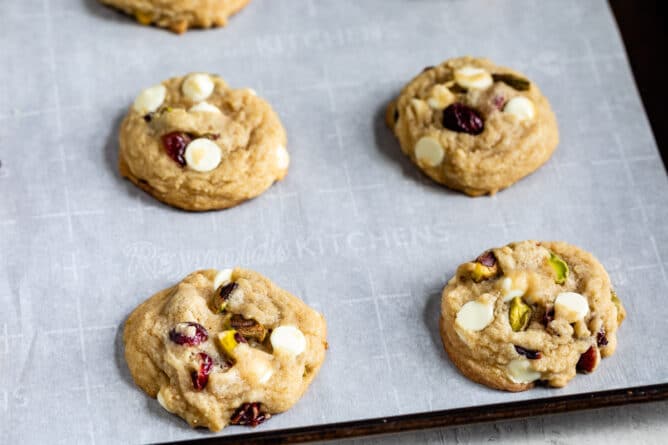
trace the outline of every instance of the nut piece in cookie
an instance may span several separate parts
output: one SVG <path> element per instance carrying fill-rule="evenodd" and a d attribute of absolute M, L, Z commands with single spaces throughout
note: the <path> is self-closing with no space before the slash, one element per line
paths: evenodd
<path fill-rule="evenodd" d="M 558 144 L 558 131 L 556 119 L 547 100 L 535 84 L 516 71 L 497 65 L 486 59 L 467 57 L 449 59 L 439 65 L 426 68 L 405 86 L 398 97 L 389 103 L 386 113 L 386 123 L 398 139 L 402 150 L 427 176 L 444 185 L 472 196 L 496 193 L 535 171 L 548 160 Z"/>
<path fill-rule="evenodd" d="M 234 268 L 219 270 L 203 270 L 192 273 L 174 286 L 159 292 L 137 307 L 127 320 L 124 331 L 125 357 L 134 381 L 166 410 L 183 418 L 193 427 L 206 427 L 216 432 L 229 424 L 255 426 L 269 419 L 271 415 L 287 410 L 299 400 L 317 374 L 324 360 L 327 345 L 325 318 L 300 300 L 256 272 Z M 221 301 L 225 303 L 221 311 Z"/>
<path fill-rule="evenodd" d="M 115 8 L 133 17 L 142 25 L 153 25 L 170 30 L 178 34 L 182 34 L 190 28 L 208 28 L 226 25 L 229 17 L 243 8 L 251 0 L 146 0 L 142 1 L 134 0 L 99 0 L 104 4 Z"/>
<path fill-rule="evenodd" d="M 523 241 L 488 250 L 472 262 L 462 264 L 443 290 L 441 302 L 440 333 L 446 352 L 461 372 L 473 381 L 501 390 L 520 391 L 533 387 L 538 380 L 550 386 L 563 387 L 579 372 L 590 373 L 596 370 L 602 358 L 613 354 L 617 343 L 617 331 L 626 313 L 616 293 L 612 290 L 609 277 L 601 264 L 590 254 L 577 247 L 561 242 Z"/>
<path fill-rule="evenodd" d="M 119 169 L 121 174 L 142 189 L 161 201 L 184 210 L 200 211 L 228 208 L 259 195 L 286 175 L 290 163 L 285 131 L 278 117 L 269 104 L 250 89 L 231 89 L 221 77 L 205 73 L 192 73 L 183 77 L 173 78 L 143 90 L 137 97 L 122 123 L 119 138 Z"/>

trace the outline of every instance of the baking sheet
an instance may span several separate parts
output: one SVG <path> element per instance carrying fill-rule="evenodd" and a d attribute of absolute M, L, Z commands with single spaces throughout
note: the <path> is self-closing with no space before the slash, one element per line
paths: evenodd
<path fill-rule="evenodd" d="M 122 321 L 139 302 L 198 268 L 241 266 L 257 269 L 325 314 L 329 325 L 329 354 L 319 375 L 299 404 L 252 432 L 522 400 L 668 382 L 667 333 L 668 184 L 611 15 L 604 1 L 561 1 L 316 0 L 285 1 L 255 0 L 224 29 L 178 35 L 138 25 L 92 0 L 3 1 L 0 24 L 0 158 L 0 443 L 135 443 L 211 437 L 211 432 L 191 429 L 133 386 L 124 361 L 121 341 Z M 579 376 L 566 388 L 510 394 L 483 388 L 460 376 L 444 354 L 437 329 L 440 289 L 459 264 L 489 247 L 529 238 L 566 240 L 593 252 L 604 263 L 628 311 L 617 353 L 590 376 Z M 162 205 L 120 178 L 116 170 L 118 123 L 138 91 L 164 78 L 198 70 L 220 73 L 234 87 L 252 87 L 271 102 L 287 127 L 292 163 L 288 178 L 255 200 L 226 211 L 191 215 Z M 551 160 L 536 173 L 494 197 L 469 198 L 430 183 L 402 155 L 382 119 L 384 105 L 421 68 L 461 54 L 482 55 L 527 73 L 551 100 L 560 124 L 561 144 Z M 229 427 L 222 435 L 248 433 L 244 427 Z"/>

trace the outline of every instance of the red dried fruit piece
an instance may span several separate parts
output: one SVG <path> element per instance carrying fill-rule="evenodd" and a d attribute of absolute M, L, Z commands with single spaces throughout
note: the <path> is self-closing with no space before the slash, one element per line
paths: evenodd
<path fill-rule="evenodd" d="M 237 409 L 231 417 L 230 423 L 234 425 L 245 425 L 255 427 L 271 417 L 270 413 L 265 413 L 261 411 L 260 402 L 255 402 L 253 403 L 244 403 Z"/>
<path fill-rule="evenodd" d="M 484 121 L 477 111 L 461 103 L 455 103 L 444 109 L 443 118 L 442 122 L 444 127 L 453 131 L 462 132 L 473 135 L 479 135 L 484 129 Z"/>
<path fill-rule="evenodd" d="M 598 365 L 600 358 L 600 354 L 598 350 L 595 346 L 591 346 L 585 353 L 583 353 L 577 363 L 576 368 L 579 371 L 586 373 L 590 373 L 594 371 Z"/>
<path fill-rule="evenodd" d="M 471 278 L 474 282 L 478 283 L 493 277 L 498 273 L 498 269 L 496 258 L 491 251 L 486 251 L 475 259 L 472 266 L 468 268 L 469 273 Z"/>
<path fill-rule="evenodd" d="M 222 300 L 226 301 L 238 286 L 238 284 L 234 282 L 231 282 L 226 285 L 221 287 L 219 292 L 219 296 L 220 296 Z"/>
<path fill-rule="evenodd" d="M 248 343 L 246 339 L 241 333 L 237 332 L 234 333 L 234 338 L 237 343 Z"/>
<path fill-rule="evenodd" d="M 201 351 L 198 355 L 200 362 L 199 369 L 196 371 L 192 371 L 191 376 L 194 388 L 199 391 L 204 389 L 208 383 L 209 375 L 213 367 L 213 361 L 209 355 Z"/>
<path fill-rule="evenodd" d="M 192 138 L 186 133 L 176 131 L 163 135 L 162 140 L 163 145 L 168 155 L 182 167 L 186 165 L 186 161 L 184 155 L 187 145 L 191 142 Z"/>
<path fill-rule="evenodd" d="M 234 282 L 231 282 L 227 284 L 220 287 L 217 291 L 220 300 L 218 303 L 218 308 L 219 312 L 224 312 L 227 308 L 227 302 L 234 291 L 238 288 L 238 284 Z"/>
<path fill-rule="evenodd" d="M 207 340 L 208 336 L 207 330 L 201 325 L 194 322 L 185 322 L 177 324 L 170 332 L 169 336 L 172 341 L 180 345 L 195 346 Z"/>
<path fill-rule="evenodd" d="M 476 258 L 475 262 L 479 263 L 487 267 L 492 267 L 497 264 L 496 263 L 496 258 L 493 252 L 491 251 L 487 251 L 482 254 Z"/>
<path fill-rule="evenodd" d="M 514 347 L 517 353 L 526 357 L 529 359 L 533 360 L 540 359 L 542 358 L 542 354 L 540 351 L 532 350 L 516 345 L 514 345 Z"/>
<path fill-rule="evenodd" d="M 608 340 L 604 329 L 602 327 L 601 329 L 597 334 L 597 345 L 600 346 L 605 346 L 608 344 Z"/>

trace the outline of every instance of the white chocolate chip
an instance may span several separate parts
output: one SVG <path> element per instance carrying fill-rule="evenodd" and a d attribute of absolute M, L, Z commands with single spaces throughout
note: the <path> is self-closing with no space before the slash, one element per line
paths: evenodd
<path fill-rule="evenodd" d="M 573 323 L 584 318 L 589 313 L 589 306 L 586 298 L 580 294 L 573 292 L 565 292 L 559 294 L 556 299 L 554 304 L 555 314 L 555 318 L 560 318 L 564 319 L 569 323 Z"/>
<path fill-rule="evenodd" d="M 221 285 L 225 284 L 231 280 L 233 272 L 233 269 L 221 269 L 216 275 L 213 282 L 213 288 L 214 290 L 218 289 Z"/>
<path fill-rule="evenodd" d="M 187 111 L 190 112 L 199 112 L 218 113 L 218 114 L 222 113 L 220 109 L 217 107 L 207 102 L 200 102 L 193 106 Z"/>
<path fill-rule="evenodd" d="M 502 295 L 504 302 L 508 302 L 516 297 L 521 297 L 526 293 L 527 285 L 526 281 L 526 277 L 522 275 L 517 275 L 515 280 L 510 277 L 506 277 L 501 281 L 501 285 Z"/>
<path fill-rule="evenodd" d="M 494 315 L 494 306 L 493 302 L 483 303 L 476 301 L 470 301 L 462 306 L 462 307 L 457 314 L 455 322 L 460 327 L 469 331 L 479 331 L 483 329 L 493 321 Z"/>
<path fill-rule="evenodd" d="M 272 367 L 268 360 L 256 358 L 253 363 L 249 368 L 249 371 L 258 382 L 258 383 L 262 384 L 266 383 L 270 379 L 274 372 Z"/>
<path fill-rule="evenodd" d="M 159 84 L 143 90 L 136 98 L 133 105 L 133 109 L 142 115 L 156 111 L 164 102 L 166 95 L 166 86 Z"/>
<path fill-rule="evenodd" d="M 251 88 L 247 88 L 246 91 L 253 96 L 257 96 L 257 94 L 255 90 Z"/>
<path fill-rule="evenodd" d="M 198 138 L 189 143 L 185 151 L 185 159 L 188 166 L 192 169 L 199 172 L 207 172 L 213 170 L 219 165 L 222 156 L 220 148 L 216 143 L 209 139 L 205 138 Z"/>
<path fill-rule="evenodd" d="M 426 136 L 421 138 L 417 143 L 415 147 L 415 155 L 418 161 L 425 164 L 430 167 L 438 166 L 442 161 L 444 157 L 444 150 L 438 141 L 431 137 Z"/>
<path fill-rule="evenodd" d="M 183 82 L 182 87 L 183 94 L 189 99 L 196 102 L 202 101 L 208 98 L 212 93 L 215 86 L 211 78 L 208 74 L 200 73 L 190 74 Z"/>
<path fill-rule="evenodd" d="M 282 145 L 278 145 L 276 148 L 276 165 L 280 170 L 284 170 L 288 168 L 290 161 L 290 157 L 288 152 L 286 148 Z"/>
<path fill-rule="evenodd" d="M 526 359 L 513 359 L 507 366 L 508 377 L 515 383 L 524 384 L 533 382 L 541 377 L 541 373 L 536 371 L 531 367 L 531 363 Z"/>
<path fill-rule="evenodd" d="M 514 289 L 507 292 L 504 296 L 504 302 L 508 302 L 517 297 L 520 297 L 524 295 L 524 291 L 516 289 Z"/>
<path fill-rule="evenodd" d="M 297 327 L 287 325 L 285 326 L 280 326 L 274 329 L 271 334 L 270 341 L 274 350 L 279 350 L 284 351 L 294 356 L 301 354 L 306 348 L 306 340 L 304 335 Z"/>
<path fill-rule="evenodd" d="M 432 108 L 438 110 L 443 109 L 452 103 L 455 99 L 454 95 L 446 86 L 441 84 L 436 84 L 431 90 L 429 98 L 427 100 L 428 105 Z"/>
<path fill-rule="evenodd" d="M 235 367 L 239 369 L 242 378 L 252 384 L 258 383 L 263 384 L 267 383 L 274 373 L 273 356 L 265 352 L 252 347 L 246 344 L 239 344 L 234 350 L 237 363 Z"/>
<path fill-rule="evenodd" d="M 504 292 L 510 292 L 512 287 L 512 279 L 509 277 L 505 277 L 501 282 L 502 288 Z"/>
<path fill-rule="evenodd" d="M 267 369 L 258 380 L 259 383 L 263 384 L 267 382 L 271 377 L 273 374 L 273 369 Z"/>
<path fill-rule="evenodd" d="M 158 393 L 157 396 L 157 400 L 160 405 L 166 410 L 171 413 L 174 413 L 174 411 L 168 407 L 162 393 L 163 389 L 161 388 Z"/>
<path fill-rule="evenodd" d="M 503 112 L 514 116 L 520 121 L 531 120 L 535 117 L 535 108 L 531 100 L 523 96 L 518 96 L 509 100 L 504 107 Z"/>
<path fill-rule="evenodd" d="M 410 106 L 416 118 L 422 118 L 430 112 L 430 108 L 425 101 L 415 98 L 410 99 Z"/>
<path fill-rule="evenodd" d="M 181 322 L 183 323 L 178 323 L 174 328 L 175 332 L 186 337 L 194 337 L 197 333 L 197 331 L 196 327 L 191 324 L 187 322 Z"/>
<path fill-rule="evenodd" d="M 454 71 L 454 78 L 457 84 L 464 88 L 471 89 L 485 89 L 491 86 L 493 82 L 492 76 L 484 69 L 471 66 L 465 66 Z"/>
<path fill-rule="evenodd" d="M 503 279 L 498 282 L 499 283 L 500 293 L 504 301 L 507 302 L 517 297 L 525 296 L 529 288 L 529 276 L 524 270 L 510 270 Z"/>

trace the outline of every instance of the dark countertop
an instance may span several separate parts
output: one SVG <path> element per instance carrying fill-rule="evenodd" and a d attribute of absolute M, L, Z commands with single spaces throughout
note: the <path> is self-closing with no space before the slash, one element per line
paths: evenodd
<path fill-rule="evenodd" d="M 665 3 L 658 0 L 635 1 L 631 0 L 609 0 L 610 5 L 619 26 L 640 94 L 650 121 L 655 138 L 663 159 L 664 165 L 668 165 L 668 128 L 666 124 L 668 93 L 666 61 L 668 34 L 668 23 Z"/>

